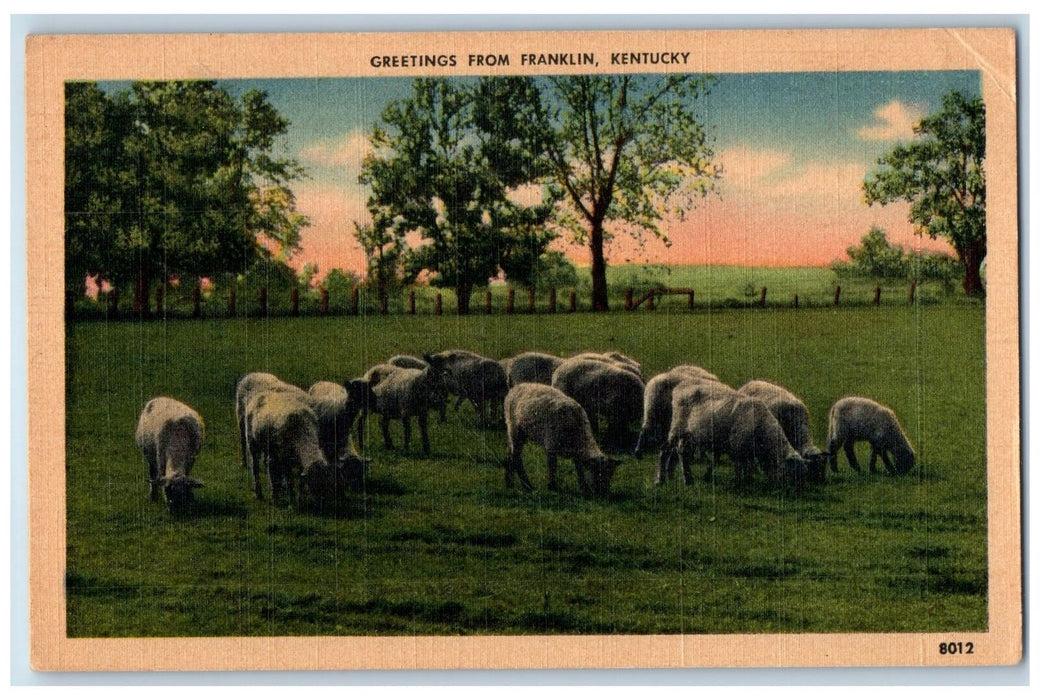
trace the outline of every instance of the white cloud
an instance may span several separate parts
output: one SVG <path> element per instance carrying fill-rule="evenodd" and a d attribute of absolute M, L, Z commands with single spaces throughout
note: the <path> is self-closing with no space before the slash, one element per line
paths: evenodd
<path fill-rule="evenodd" d="M 750 205 L 771 207 L 782 206 L 802 206 L 806 197 L 821 202 L 839 202 L 858 207 L 861 197 L 861 186 L 866 173 L 866 165 L 854 162 L 829 162 L 813 161 L 802 164 L 796 164 L 792 153 L 773 149 L 734 149 L 720 153 L 718 161 L 724 166 L 723 185 L 725 199 L 727 192 Z"/>
<path fill-rule="evenodd" d="M 922 106 L 914 104 L 904 104 L 898 100 L 894 100 L 876 109 L 874 113 L 875 123 L 860 128 L 857 132 L 858 137 L 865 140 L 886 141 L 907 140 L 913 137 L 913 127 L 921 118 L 925 114 Z"/>
<path fill-rule="evenodd" d="M 359 130 L 355 130 L 334 141 L 322 140 L 309 144 L 300 151 L 301 160 L 328 167 L 339 167 L 354 170 L 359 170 L 363 158 L 373 150 L 366 132 Z"/>

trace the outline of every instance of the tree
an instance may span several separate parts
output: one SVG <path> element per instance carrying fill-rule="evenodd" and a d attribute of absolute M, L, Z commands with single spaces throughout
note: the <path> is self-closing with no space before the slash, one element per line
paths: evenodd
<path fill-rule="evenodd" d="M 405 258 L 406 273 L 431 272 L 433 284 L 455 288 L 459 314 L 467 314 L 473 289 L 498 273 L 507 237 L 545 223 L 553 211 L 547 189 L 538 205 L 524 205 L 516 190 L 535 181 L 547 172 L 543 145 L 537 141 L 531 106 L 537 104 L 531 82 L 520 78 L 487 78 L 474 82 L 425 78 L 415 80 L 411 97 L 388 104 L 370 138 L 374 151 L 365 159 L 359 180 L 371 187 L 369 209 L 380 213 L 373 236 L 379 237 L 388 223 L 395 238 L 416 230 L 425 243 L 408 252 Z"/>
<path fill-rule="evenodd" d="M 135 82 L 130 89 L 109 96 L 90 83 L 67 89 L 66 166 L 67 274 L 95 274 L 116 286 L 135 284 L 135 309 L 146 310 L 147 289 L 157 280 L 164 282 L 172 275 L 215 277 L 224 272 L 245 270 L 269 254 L 259 240 L 262 236 L 284 251 L 298 247 L 300 231 L 308 220 L 297 212 L 290 182 L 304 175 L 294 160 L 274 158 L 271 153 L 277 137 L 285 133 L 289 124 L 270 106 L 264 93 L 254 90 L 237 99 L 211 81 Z M 78 212 L 103 211 L 93 221 Z"/>
<path fill-rule="evenodd" d="M 539 120 L 559 197 L 567 197 L 572 211 L 558 222 L 571 233 L 575 241 L 589 245 L 593 288 L 592 310 L 608 310 L 604 242 L 619 231 L 608 231 L 607 224 L 623 227 L 639 240 L 646 232 L 669 243 L 659 224 L 666 212 L 682 217 L 698 198 L 713 189 L 722 169 L 711 162 L 714 154 L 704 127 L 692 110 L 697 99 L 707 94 L 712 78 L 704 76 L 680 75 L 654 76 L 619 76 L 585 75 L 547 78 L 548 94 L 539 107 Z"/>
<path fill-rule="evenodd" d="M 402 274 L 404 256 L 408 249 L 402 231 L 395 228 L 392 221 L 385 213 L 373 208 L 372 213 L 372 223 L 362 225 L 354 221 L 355 231 L 354 235 L 364 251 L 368 260 L 367 279 L 374 284 L 379 299 L 386 299 L 391 289 L 399 284 Z"/>
<path fill-rule="evenodd" d="M 865 178 L 863 187 L 867 205 L 905 201 L 911 204 L 909 218 L 918 235 L 947 239 L 955 250 L 964 272 L 963 289 L 970 294 L 982 293 L 979 267 L 986 254 L 985 187 L 984 161 L 985 153 L 985 108 L 981 98 L 967 98 L 955 90 L 943 96 L 941 110 L 922 119 L 914 128 L 915 140 L 897 147 L 877 161 L 879 168 Z"/>

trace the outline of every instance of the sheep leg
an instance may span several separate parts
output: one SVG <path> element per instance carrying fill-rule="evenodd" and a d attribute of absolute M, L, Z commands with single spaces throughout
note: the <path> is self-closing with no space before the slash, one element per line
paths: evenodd
<path fill-rule="evenodd" d="M 694 480 L 692 473 L 691 464 L 693 455 L 688 452 L 690 451 L 684 449 L 680 454 L 680 463 L 685 485 L 689 486 L 693 484 Z"/>
<path fill-rule="evenodd" d="M 878 473 L 876 465 L 878 456 L 878 452 L 876 448 L 871 444 L 871 450 L 869 464 L 869 470 L 872 475 Z"/>
<path fill-rule="evenodd" d="M 155 452 L 148 450 L 145 455 L 145 459 L 149 472 L 149 499 L 154 502 L 158 500 L 159 494 L 159 483 L 160 477 L 158 465 L 158 457 Z"/>
<path fill-rule="evenodd" d="M 845 453 L 850 465 L 857 473 L 861 473 L 862 471 L 855 454 L 854 448 L 854 444 L 851 440 L 844 443 L 844 449 Z"/>
<path fill-rule="evenodd" d="M 885 466 L 886 470 L 889 475 L 895 475 L 896 473 L 895 469 L 889 456 L 888 451 L 884 449 L 880 451 L 880 455 L 882 459 Z"/>
<path fill-rule="evenodd" d="M 238 412 L 237 420 L 240 442 L 240 451 L 243 468 L 248 468 L 247 449 L 247 439 L 244 412 L 241 408 Z"/>
<path fill-rule="evenodd" d="M 655 483 L 657 485 L 663 485 L 667 481 L 669 469 L 673 448 L 669 445 L 667 445 L 660 450 L 658 462 L 658 468 Z"/>
<path fill-rule="evenodd" d="M 393 448 L 389 430 L 389 425 L 390 421 L 388 416 L 382 415 L 380 417 L 380 426 L 383 437 L 384 445 L 388 450 Z"/>
<path fill-rule="evenodd" d="M 558 459 L 555 454 L 547 454 L 547 466 L 548 488 L 553 491 L 558 491 L 559 487 L 557 481 L 557 473 Z M 579 482 L 582 481 L 579 473 Z"/>
<path fill-rule="evenodd" d="M 403 449 L 407 451 L 410 443 L 411 429 L 410 416 L 402 416 L 403 434 Z"/>
<path fill-rule="evenodd" d="M 367 415 L 367 411 L 362 411 L 357 420 L 357 438 L 358 450 L 360 451 L 364 449 L 364 432 Z"/>
<path fill-rule="evenodd" d="M 263 500 L 262 486 L 260 474 L 260 469 L 262 457 L 259 441 L 255 440 L 250 440 L 248 445 L 249 457 L 255 494 L 258 500 Z"/>
<path fill-rule="evenodd" d="M 832 472 L 837 473 L 838 471 L 838 456 L 837 451 L 841 444 L 836 440 L 831 440 L 828 444 L 828 448 L 826 458 L 826 460 L 830 467 Z"/>
<path fill-rule="evenodd" d="M 417 418 L 423 451 L 424 455 L 429 456 L 431 451 L 428 430 L 427 414 L 424 410 L 418 414 Z"/>
<path fill-rule="evenodd" d="M 575 458 L 573 461 L 575 466 L 577 478 L 582 491 L 587 496 L 592 496 L 592 491 L 589 483 L 589 476 L 586 475 L 588 471 L 585 464 L 579 459 Z"/>

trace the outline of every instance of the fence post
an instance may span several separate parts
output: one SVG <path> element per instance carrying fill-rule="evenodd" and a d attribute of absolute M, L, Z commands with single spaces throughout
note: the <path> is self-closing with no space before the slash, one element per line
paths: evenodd
<path fill-rule="evenodd" d="M 351 299 L 351 314 L 355 316 L 359 316 L 359 292 L 358 287 L 355 286 L 352 290 Z"/>
<path fill-rule="evenodd" d="M 227 316 L 230 318 L 236 316 L 236 288 L 232 285 L 229 290 L 227 309 Z"/>
<path fill-rule="evenodd" d="M 197 319 L 201 317 L 201 285 L 197 280 L 192 293 L 192 302 L 193 306 L 192 311 L 192 317 Z"/>
<path fill-rule="evenodd" d="M 647 308 L 650 312 L 655 310 L 655 299 L 656 295 L 655 290 L 650 290 L 647 302 Z"/>
<path fill-rule="evenodd" d="M 571 290 L 569 296 L 569 311 L 572 313 L 576 311 L 576 292 L 573 290 Z"/>
<path fill-rule="evenodd" d="M 110 316 L 115 316 L 118 311 L 119 290 L 113 287 L 108 294 L 108 312 Z"/>
<path fill-rule="evenodd" d="M 441 315 L 443 310 L 442 303 L 442 294 L 438 292 L 435 298 L 435 315 Z"/>
<path fill-rule="evenodd" d="M 834 306 L 836 307 L 839 305 L 841 292 L 841 287 L 840 285 L 836 287 L 834 297 Z"/>
<path fill-rule="evenodd" d="M 695 296 L 693 290 L 688 291 L 688 310 L 694 310 L 694 300 Z"/>
<path fill-rule="evenodd" d="M 533 287 L 528 290 L 528 313 L 535 313 L 535 292 Z"/>
<path fill-rule="evenodd" d="M 484 310 L 486 314 L 492 314 L 492 293 L 490 289 L 488 289 L 485 294 L 485 299 Z"/>
<path fill-rule="evenodd" d="M 799 297 L 796 293 L 794 296 L 793 303 L 793 308 L 798 309 L 799 307 Z"/>
<path fill-rule="evenodd" d="M 320 289 L 320 293 L 319 310 L 322 315 L 328 315 L 330 309 L 329 290 L 323 286 Z"/>
<path fill-rule="evenodd" d="M 156 316 L 161 318 L 164 314 L 164 303 L 165 281 L 161 281 L 159 285 L 156 289 Z"/>
<path fill-rule="evenodd" d="M 299 292 L 298 288 L 294 286 L 290 292 L 290 314 L 295 317 L 299 315 Z"/>
<path fill-rule="evenodd" d="M 909 303 L 914 305 L 917 282 L 916 280 L 912 280 L 910 288 L 909 297 Z"/>
<path fill-rule="evenodd" d="M 259 308 L 259 314 L 263 316 L 267 315 L 267 290 L 266 286 L 261 286 L 259 289 L 259 296 L 258 300 Z"/>
<path fill-rule="evenodd" d="M 630 287 L 626 289 L 625 295 L 624 308 L 627 310 L 631 311 L 633 307 L 633 289 Z"/>
<path fill-rule="evenodd" d="M 508 290 L 507 298 L 506 311 L 507 314 L 511 314 L 514 313 L 515 305 L 515 289 L 511 287 Z"/>
<path fill-rule="evenodd" d="M 415 302 L 415 291 L 411 290 L 409 293 L 408 310 L 408 315 L 415 315 L 416 311 Z"/>
<path fill-rule="evenodd" d="M 881 297 L 881 290 L 880 286 L 876 286 L 874 293 L 874 302 L 873 302 L 875 306 L 879 306 Z"/>
<path fill-rule="evenodd" d="M 551 287 L 549 291 L 549 302 L 548 313 L 556 313 L 557 292 L 555 287 Z"/>
<path fill-rule="evenodd" d="M 384 292 L 379 294 L 380 306 L 380 312 L 383 316 L 388 314 L 388 294 Z"/>
<path fill-rule="evenodd" d="M 767 291 L 767 287 L 763 287 L 760 294 L 759 305 L 760 307 L 765 308 L 766 302 Z"/>

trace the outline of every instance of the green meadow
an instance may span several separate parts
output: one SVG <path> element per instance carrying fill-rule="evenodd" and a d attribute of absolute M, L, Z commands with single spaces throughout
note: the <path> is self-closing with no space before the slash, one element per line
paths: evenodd
<path fill-rule="evenodd" d="M 67 326 L 67 623 L 71 637 L 278 635 L 598 634 L 985 630 L 987 621 L 984 309 L 972 303 L 800 308 L 701 308 L 689 313 L 680 297 L 655 311 L 524 315 L 472 315 L 366 315 L 149 321 L 71 321 Z M 373 461 L 365 486 L 332 514 L 301 512 L 256 501 L 239 458 L 233 404 L 234 382 L 245 372 L 265 370 L 304 387 L 319 379 L 343 380 L 398 352 L 436 351 L 454 346 L 501 358 L 531 348 L 565 355 L 582 350 L 619 350 L 641 361 L 647 378 L 680 362 L 701 364 L 735 387 L 754 377 L 781 383 L 802 397 L 811 411 L 815 441 L 825 448 L 827 409 L 849 393 L 870 396 L 894 408 L 918 454 L 918 467 L 905 478 L 852 473 L 843 457 L 826 484 L 794 493 L 767 485 L 761 473 L 749 489 L 732 484 L 732 465 L 723 459 L 713 482 L 653 484 L 657 455 L 624 456 L 608 499 L 581 496 L 569 461 L 561 461 L 561 493 L 546 490 L 544 454 L 530 446 L 524 458 L 536 490 L 529 494 L 504 487 L 505 431 L 500 425 L 481 429 L 469 405 L 430 426 L 433 454 L 423 458 L 417 438 L 403 451 L 399 422 L 392 427 L 397 449 L 385 450 L 372 419 L 365 450 Z M 205 481 L 192 512 L 177 518 L 148 500 L 145 467 L 133 439 L 137 415 L 149 397 L 171 395 L 195 407 L 206 420 L 207 437 L 193 473 Z M 765 285 L 781 299 L 813 286 L 825 301 L 834 287 L 817 272 L 716 270 L 704 283 L 720 289 L 719 301 Z M 687 271 L 666 286 L 700 286 L 700 271 Z"/>

